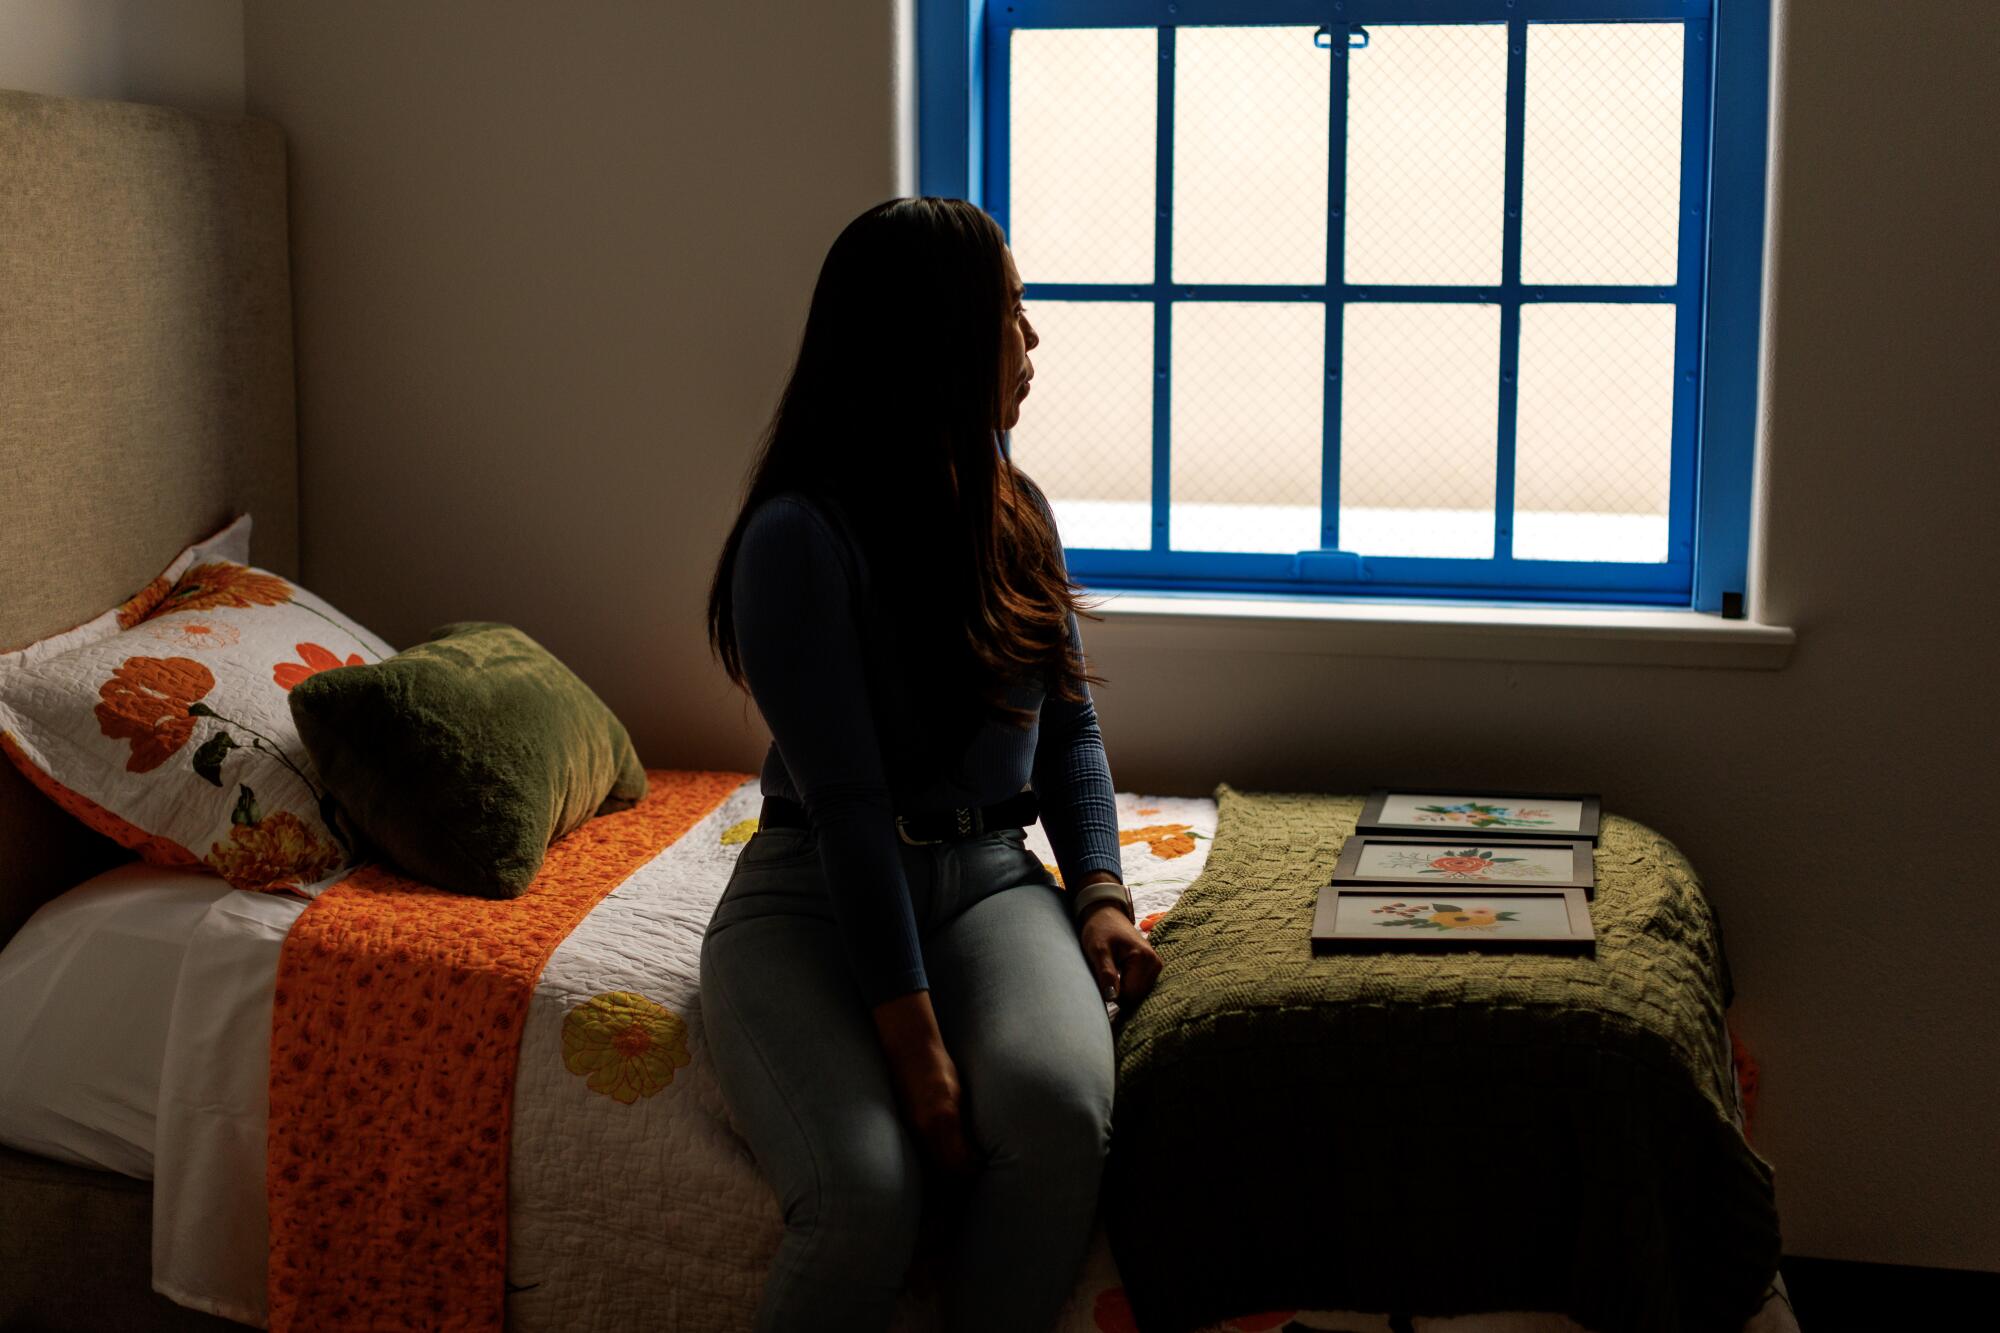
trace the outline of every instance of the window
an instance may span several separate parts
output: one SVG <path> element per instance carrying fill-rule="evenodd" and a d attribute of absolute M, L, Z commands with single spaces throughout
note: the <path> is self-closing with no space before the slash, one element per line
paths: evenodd
<path fill-rule="evenodd" d="M 1763 222 L 1769 0 L 923 0 L 919 7 L 921 189 L 975 198 L 1008 229 L 1043 344 L 1035 393 L 1009 448 L 1052 495 L 1077 577 L 1092 586 L 1620 602 L 1740 612 L 1746 557 Z"/>

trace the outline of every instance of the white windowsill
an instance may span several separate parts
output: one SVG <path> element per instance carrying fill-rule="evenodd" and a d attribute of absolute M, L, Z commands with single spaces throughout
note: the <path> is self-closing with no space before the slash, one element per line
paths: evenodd
<path fill-rule="evenodd" d="M 1265 652 L 1314 655 L 1612 664 L 1767 670 L 1784 667 L 1797 637 L 1792 629 L 1684 610 L 1531 605 L 1500 606 L 1461 602 L 1384 602 L 1334 598 L 1092 590 L 1084 600 L 1120 645 L 1167 651 Z"/>

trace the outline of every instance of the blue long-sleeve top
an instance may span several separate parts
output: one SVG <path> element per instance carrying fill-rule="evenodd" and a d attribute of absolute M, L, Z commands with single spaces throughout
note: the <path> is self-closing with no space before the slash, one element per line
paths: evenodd
<path fill-rule="evenodd" d="M 745 679 L 774 739 L 760 775 L 762 792 L 800 802 L 810 815 L 831 904 L 860 988 L 869 1005 L 928 987 L 916 921 L 899 850 L 894 816 L 989 804 L 1033 786 L 1064 883 L 1074 886 L 1093 871 L 1121 872 L 1114 791 L 1093 704 L 1049 698 L 1040 687 L 1015 686 L 1009 703 L 1040 711 L 1036 725 L 1024 730 L 990 718 L 976 731 L 957 774 L 898 771 L 875 710 L 897 703 L 894 653 L 861 612 L 870 587 L 865 555 L 820 507 L 801 494 L 785 493 L 760 503 L 745 527 L 732 577 L 733 624 Z M 1100 884 L 1067 895 L 1077 917 L 1108 896 L 1130 907 L 1122 884 Z M 1067 623 L 1072 645 L 1082 653 L 1075 615 Z"/>

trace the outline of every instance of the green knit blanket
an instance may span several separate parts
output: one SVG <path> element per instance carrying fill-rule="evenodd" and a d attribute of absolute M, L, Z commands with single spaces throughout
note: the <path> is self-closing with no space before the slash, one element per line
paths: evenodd
<path fill-rule="evenodd" d="M 1630 820 L 1606 816 L 1596 853 L 1595 958 L 1490 951 L 1313 955 L 1309 941 L 1315 903 L 1360 812 L 1357 797 L 1242 793 L 1218 787 L 1218 832 L 1204 872 L 1151 933 L 1166 971 L 1123 1026 L 1105 1207 L 1112 1247 L 1141 1329 L 1169 1333 L 1252 1312 L 1293 1309 L 1448 1315 L 1500 1310 L 1558 1310 L 1598 1333 L 1680 1330 L 1740 1333 L 1775 1273 L 1780 1243 L 1769 1170 L 1737 1128 L 1719 928 L 1690 865 L 1665 838 Z"/>

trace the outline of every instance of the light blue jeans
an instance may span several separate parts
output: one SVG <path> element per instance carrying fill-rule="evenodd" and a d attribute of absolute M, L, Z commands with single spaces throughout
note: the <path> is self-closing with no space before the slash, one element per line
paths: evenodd
<path fill-rule="evenodd" d="M 900 846 L 942 1036 L 959 1072 L 969 1143 L 982 1168 L 968 1184 L 929 1183 L 915 1138 L 901 1120 L 888 1069 L 831 913 L 813 833 L 801 829 L 759 830 L 746 846 L 703 938 L 700 989 L 707 1040 L 725 1100 L 782 1206 L 786 1229 L 765 1287 L 756 1326 L 760 1333 L 886 1329 L 923 1231 L 926 1255 L 937 1251 L 943 1325 L 954 1333 L 1046 1333 L 1076 1280 L 1090 1238 L 1110 1124 L 1114 1070 L 1113 1034 L 1063 901 L 1017 829 L 935 846 Z"/>

